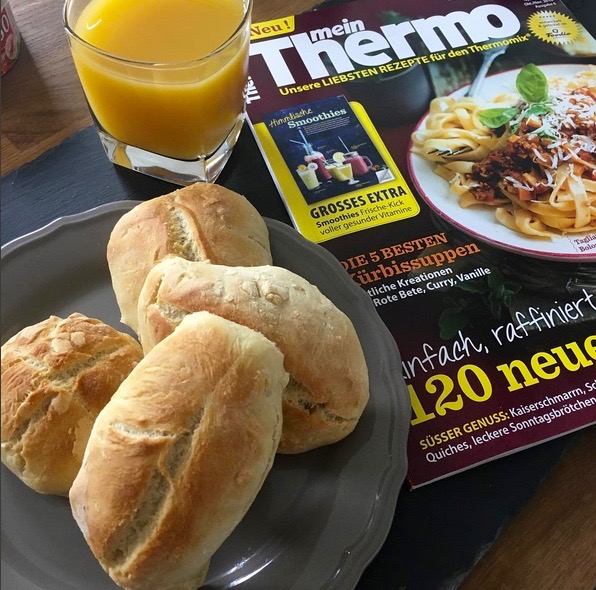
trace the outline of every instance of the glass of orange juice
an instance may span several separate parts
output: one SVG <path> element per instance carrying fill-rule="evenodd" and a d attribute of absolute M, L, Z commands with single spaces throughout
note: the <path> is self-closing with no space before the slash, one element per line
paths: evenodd
<path fill-rule="evenodd" d="M 244 122 L 252 0 L 66 0 L 64 8 L 64 24 L 76 68 L 104 149 L 113 163 L 181 185 L 202 181 L 213 183 L 229 158 Z"/>

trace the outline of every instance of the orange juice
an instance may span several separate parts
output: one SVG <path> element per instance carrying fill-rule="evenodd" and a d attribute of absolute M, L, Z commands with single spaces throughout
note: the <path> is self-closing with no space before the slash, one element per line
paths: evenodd
<path fill-rule="evenodd" d="M 245 6 L 242 0 L 91 0 L 75 21 L 74 32 L 83 42 L 75 38 L 71 43 L 72 53 L 89 106 L 100 127 L 120 142 L 176 159 L 192 160 L 212 154 L 226 138 L 244 107 L 244 88 L 247 80 L 249 27 L 234 35 L 245 17 Z"/>

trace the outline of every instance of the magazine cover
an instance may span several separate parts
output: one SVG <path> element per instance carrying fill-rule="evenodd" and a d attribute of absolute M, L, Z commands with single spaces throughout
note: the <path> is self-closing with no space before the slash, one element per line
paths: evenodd
<path fill-rule="evenodd" d="M 397 343 L 412 404 L 408 482 L 414 488 L 596 422 L 596 41 L 563 3 L 547 0 L 440 0 L 424 3 L 414 0 L 357 0 L 252 26 L 248 107 L 250 125 L 294 225 L 304 236 L 332 251 L 356 283 L 366 290 Z"/>

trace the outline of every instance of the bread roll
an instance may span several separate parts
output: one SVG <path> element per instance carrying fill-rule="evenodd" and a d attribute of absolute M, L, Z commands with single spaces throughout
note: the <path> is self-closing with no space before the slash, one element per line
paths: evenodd
<path fill-rule="evenodd" d="M 95 418 L 127 375 L 142 358 L 142 349 L 136 340 L 95 319 L 76 313 L 64 319 L 54 316 L 22 330 L 2 346 L 1 367 L 2 398 L 1 403 L 2 436 L 1 449 L 2 462 L 31 488 L 41 493 L 67 495 L 73 480 L 80 467 L 85 447 Z"/>
<path fill-rule="evenodd" d="M 198 183 L 140 204 L 122 216 L 113 229 L 107 247 L 107 258 L 113 286 L 123 322 L 136 331 L 137 327 L 136 313 L 138 297 L 147 273 L 156 262 L 171 254 L 190 260 L 209 260 L 215 264 L 252 266 L 271 263 L 271 257 L 268 230 L 264 221 L 257 211 L 245 197 L 219 185 L 204 183 Z"/>
<path fill-rule="evenodd" d="M 284 424 L 279 453 L 297 453 L 339 441 L 353 431 L 368 401 L 368 372 L 361 344 L 350 319 L 342 312 L 312 284 L 288 270 L 273 266 L 242 268 L 187 261 L 173 257 L 159 263 L 149 274 L 139 300 L 139 332 L 145 352 L 170 333 L 187 313 L 205 310 L 258 331 L 277 344 L 285 358 L 285 368 L 292 377 L 283 397 Z"/>
<path fill-rule="evenodd" d="M 167 337 L 146 356 L 124 382 L 98 417 L 92 431 L 82 467 L 71 489 L 70 500 L 73 514 L 94 554 L 116 583 L 129 590 L 195 590 L 203 582 L 210 558 L 248 510 L 272 465 L 281 432 L 281 394 L 289 378 L 283 367 L 283 356 L 274 344 L 253 330 L 207 313 L 188 315 L 174 333 Z"/>

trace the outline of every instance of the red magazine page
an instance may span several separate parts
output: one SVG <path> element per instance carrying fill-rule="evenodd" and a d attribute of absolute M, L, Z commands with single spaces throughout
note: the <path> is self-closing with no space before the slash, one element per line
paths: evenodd
<path fill-rule="evenodd" d="M 483 2 L 476 0 L 454 0 L 429 3 L 358 0 L 253 26 L 248 107 L 251 128 L 294 225 L 305 236 L 332 251 L 356 283 L 368 293 L 399 346 L 413 411 L 408 453 L 410 486 L 416 487 L 595 423 L 596 417 L 596 41 L 562 2 L 539 0 Z"/>

